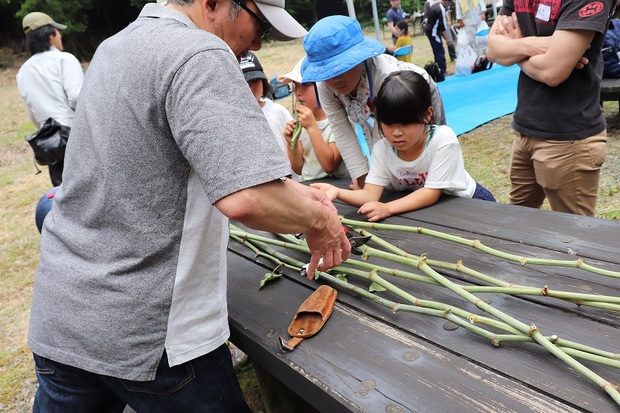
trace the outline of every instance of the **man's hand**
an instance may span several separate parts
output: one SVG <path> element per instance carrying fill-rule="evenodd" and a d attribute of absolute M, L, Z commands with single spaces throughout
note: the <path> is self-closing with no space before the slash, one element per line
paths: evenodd
<path fill-rule="evenodd" d="M 589 59 L 584 56 L 582 56 L 575 66 L 576 69 L 582 69 L 587 65 L 589 64 Z"/>
<path fill-rule="evenodd" d="M 339 265 L 343 260 L 347 260 L 351 251 L 351 245 L 347 238 L 337 214 L 330 212 L 327 220 L 322 227 L 309 231 L 305 233 L 306 242 L 312 255 L 308 268 L 307 275 L 307 279 L 313 279 L 316 270 L 325 271 Z M 321 265 L 318 264 L 322 258 Z"/>
<path fill-rule="evenodd" d="M 286 183 L 293 186 L 294 189 L 302 196 L 309 199 L 320 202 L 325 206 L 332 210 L 336 214 L 338 214 L 337 208 L 333 204 L 331 201 L 332 199 L 324 191 L 319 188 L 315 187 L 313 183 L 310 187 L 290 179 L 286 179 Z"/>
<path fill-rule="evenodd" d="M 339 188 L 333 185 L 326 183 L 314 183 L 310 185 L 310 186 L 319 190 L 326 194 L 329 199 L 333 201 L 333 200 L 337 198 L 339 192 Z"/>
<path fill-rule="evenodd" d="M 523 37 L 517 18 L 516 13 L 513 12 L 511 16 L 502 15 L 498 16 L 498 19 L 496 27 L 497 33 L 514 39 L 519 39 Z"/>

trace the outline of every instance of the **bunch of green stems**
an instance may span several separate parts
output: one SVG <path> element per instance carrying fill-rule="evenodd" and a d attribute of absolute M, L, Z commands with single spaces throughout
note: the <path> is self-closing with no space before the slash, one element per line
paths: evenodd
<path fill-rule="evenodd" d="M 503 342 L 535 342 L 602 388 L 620 405 L 620 393 L 617 386 L 604 379 L 574 358 L 578 358 L 620 368 L 620 354 L 614 353 L 560 338 L 555 335 L 543 336 L 534 324 L 528 325 L 495 308 L 473 293 L 501 293 L 513 295 L 550 296 L 576 304 L 620 311 L 620 297 L 560 291 L 542 288 L 513 285 L 466 267 L 460 261 L 454 264 L 412 255 L 361 228 L 368 227 L 379 230 L 414 232 L 473 247 L 486 253 L 523 264 L 569 266 L 611 277 L 619 277 L 619 273 L 598 268 L 585 264 L 583 260 L 571 261 L 536 259 L 517 256 L 486 247 L 482 243 L 423 228 L 356 221 L 341 218 L 342 223 L 364 235 L 372 235 L 371 242 L 382 248 L 381 250 L 365 245 L 361 246 L 362 260 L 350 259 L 327 272 L 316 272 L 315 278 L 364 297 L 389 308 L 394 312 L 403 311 L 443 318 L 491 341 L 494 346 L 498 346 Z M 231 225 L 231 238 L 251 249 L 256 255 L 269 260 L 276 264 L 273 274 L 282 267 L 301 273 L 304 263 L 282 252 L 281 247 L 309 254 L 309 250 L 305 242 L 289 235 L 278 234 L 281 240 L 247 232 Z M 432 284 L 446 288 L 492 317 L 475 314 L 460 308 L 433 300 L 420 299 L 383 278 L 381 274 Z M 475 278 L 489 285 L 460 285 L 434 270 L 433 267 L 456 271 Z M 419 274 L 397 268 L 389 268 L 368 262 L 371 257 L 387 260 L 419 270 Z M 346 276 L 369 280 L 372 284 L 368 290 L 347 282 Z M 398 303 L 372 293 L 386 290 L 391 292 L 408 304 Z M 280 247 L 277 251 L 273 246 Z"/>

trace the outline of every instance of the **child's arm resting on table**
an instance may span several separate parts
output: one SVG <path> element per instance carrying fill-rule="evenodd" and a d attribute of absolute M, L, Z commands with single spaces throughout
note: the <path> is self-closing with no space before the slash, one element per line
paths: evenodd
<path fill-rule="evenodd" d="M 359 208 L 358 213 L 365 215 L 369 222 L 373 222 L 381 220 L 391 216 L 423 208 L 435 204 L 443 193 L 443 189 L 421 188 L 399 199 L 386 203 L 374 201 L 368 202 L 364 204 Z M 374 186 L 366 183 L 364 190 L 369 186 Z"/>
<path fill-rule="evenodd" d="M 342 189 L 327 183 L 314 183 L 309 186 L 322 190 L 326 193 L 330 200 L 338 199 L 350 205 L 357 206 L 361 206 L 366 203 L 379 200 L 384 189 L 383 187 L 370 184 L 365 185 L 363 189 L 359 190 L 354 190 Z"/>

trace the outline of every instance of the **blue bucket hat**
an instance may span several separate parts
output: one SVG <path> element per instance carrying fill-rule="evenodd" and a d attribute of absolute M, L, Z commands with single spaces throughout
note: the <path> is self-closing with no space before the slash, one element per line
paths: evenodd
<path fill-rule="evenodd" d="M 320 20 L 312 27 L 303 41 L 303 46 L 306 52 L 307 56 L 302 65 L 302 76 L 303 82 L 318 82 L 328 80 L 338 76 L 348 71 L 369 58 L 382 54 L 385 50 L 385 46 L 377 40 L 364 37 L 359 21 L 346 16 L 329 16 Z"/>

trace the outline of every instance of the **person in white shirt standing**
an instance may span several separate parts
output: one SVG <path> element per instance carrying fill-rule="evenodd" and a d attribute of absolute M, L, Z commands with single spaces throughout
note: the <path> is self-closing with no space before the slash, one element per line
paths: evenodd
<path fill-rule="evenodd" d="M 22 23 L 31 57 L 23 64 L 17 75 L 17 86 L 26 108 L 27 113 L 38 130 L 48 118 L 52 118 L 64 126 L 72 127 L 74 114 L 84 77 L 82 68 L 77 58 L 71 54 L 63 51 L 62 37 L 59 30 L 65 30 L 66 26 L 55 22 L 49 15 L 39 12 L 33 12 L 25 16 Z M 64 161 L 59 161 L 49 167 L 49 172 L 52 184 L 57 187 L 62 181 Z"/>

